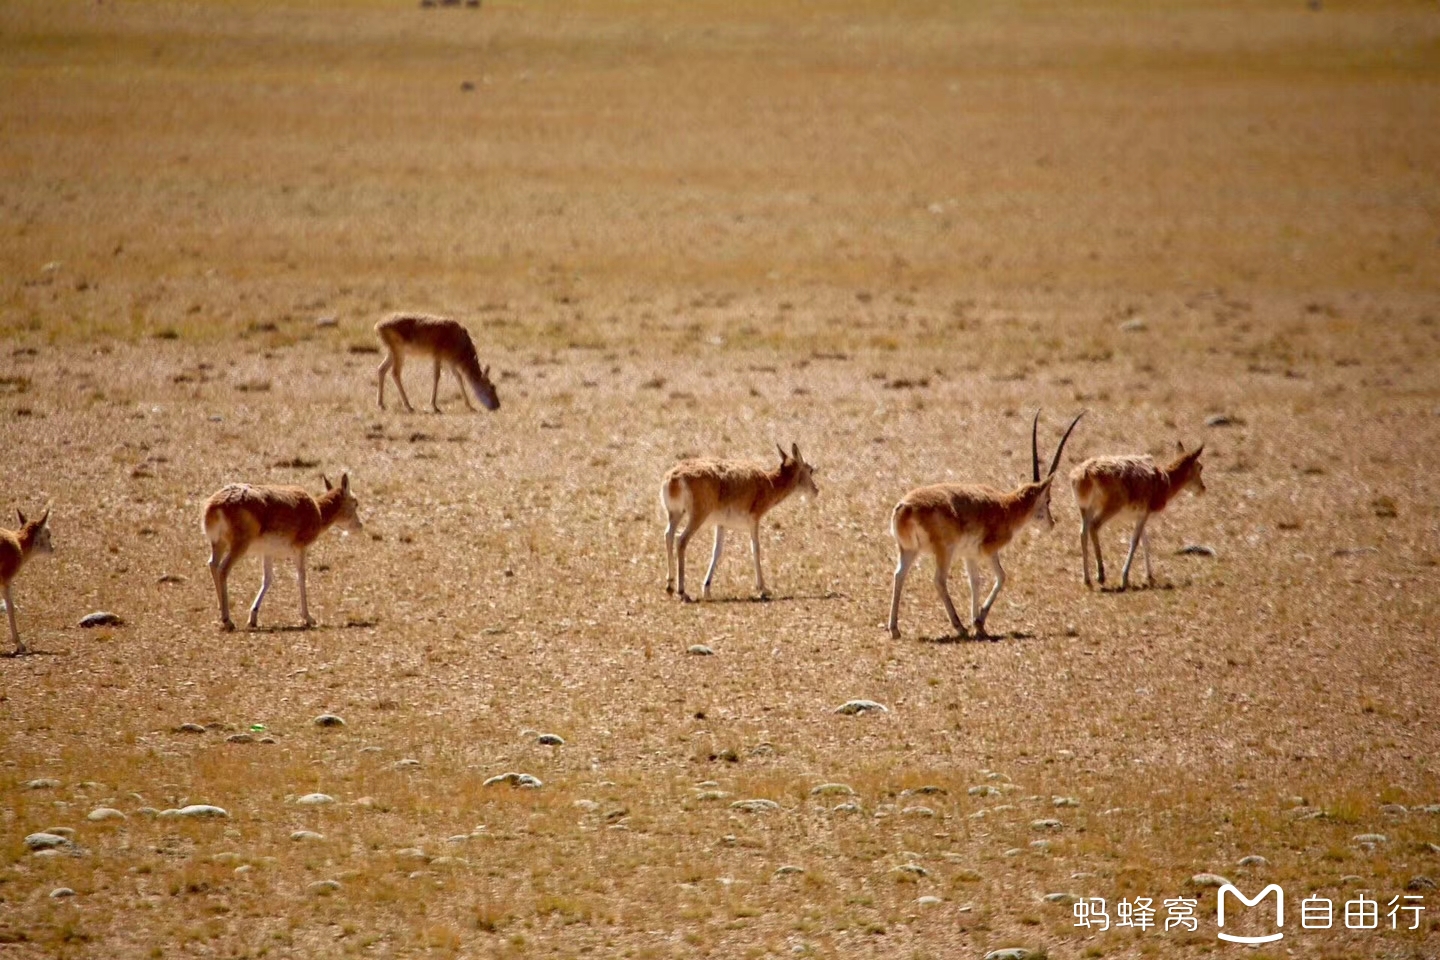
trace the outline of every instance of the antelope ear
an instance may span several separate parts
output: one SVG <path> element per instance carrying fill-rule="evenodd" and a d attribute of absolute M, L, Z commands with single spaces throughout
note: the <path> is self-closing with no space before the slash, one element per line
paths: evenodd
<path fill-rule="evenodd" d="M 1203 442 L 1199 447 L 1194 450 L 1192 454 L 1192 459 L 1198 459 L 1203 452 L 1205 444 Z"/>
<path fill-rule="evenodd" d="M 1186 452 L 1185 447 L 1182 440 L 1177 440 L 1177 449 L 1179 453 L 1183 454 Z"/>
<path fill-rule="evenodd" d="M 51 505 L 47 504 L 45 509 L 38 521 L 38 525 L 42 527 L 47 523 L 51 509 Z"/>
<path fill-rule="evenodd" d="M 332 489 L 332 485 L 327 476 L 322 474 L 322 480 L 324 484 L 325 490 L 328 491 Z"/>
<path fill-rule="evenodd" d="M 803 458 L 797 444 L 792 442 L 792 457 L 797 461 L 803 462 Z"/>
<path fill-rule="evenodd" d="M 16 511 L 19 521 L 22 526 L 27 523 L 26 517 L 18 507 Z"/>
<path fill-rule="evenodd" d="M 482 368 L 482 376 L 488 379 L 490 373 L 491 367 L 488 365 Z"/>
<path fill-rule="evenodd" d="M 348 471 L 344 471 L 342 475 L 340 483 L 341 490 L 348 493 L 350 488 L 350 483 L 348 477 Z"/>
<path fill-rule="evenodd" d="M 782 447 L 777 443 L 776 446 L 782 462 L 782 465 L 788 461 L 788 456 Z"/>

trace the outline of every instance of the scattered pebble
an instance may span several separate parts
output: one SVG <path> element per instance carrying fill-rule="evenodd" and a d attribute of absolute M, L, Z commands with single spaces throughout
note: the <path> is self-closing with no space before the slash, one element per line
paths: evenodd
<path fill-rule="evenodd" d="M 428 861 L 428 856 L 421 848 L 415 847 L 410 848 L 404 848 L 396 850 L 394 854 L 396 858 L 400 859 L 417 860 L 424 860 Z"/>
<path fill-rule="evenodd" d="M 313 719 L 313 724 L 322 727 L 341 727 L 346 726 L 346 722 L 339 716 L 331 713 L 326 713 L 318 716 Z"/>
<path fill-rule="evenodd" d="M 1034 830 L 1040 831 L 1047 830 L 1062 830 L 1064 826 L 1063 822 L 1055 819 L 1039 819 L 1031 822 L 1030 826 Z"/>
<path fill-rule="evenodd" d="M 402 758 L 394 763 L 394 768 L 398 770 L 409 768 L 417 768 L 421 766 L 419 759 L 410 758 Z"/>
<path fill-rule="evenodd" d="M 814 796 L 835 795 L 840 795 L 853 796 L 855 792 L 849 785 L 842 783 L 824 783 L 813 787 L 810 791 L 810 795 Z"/>
<path fill-rule="evenodd" d="M 594 812 L 600 808 L 600 804 L 593 800 L 581 798 L 574 801 L 572 805 L 587 812 Z"/>
<path fill-rule="evenodd" d="M 61 783 L 58 779 L 48 778 L 31 779 L 25 782 L 24 787 L 30 790 L 53 789 L 60 787 Z"/>
<path fill-rule="evenodd" d="M 1406 816 L 1409 812 L 1408 808 L 1402 804 L 1386 804 L 1381 806 L 1380 811 L 1383 815 L 1392 816 Z"/>
<path fill-rule="evenodd" d="M 1042 839 L 1029 842 L 1029 846 L 1033 849 L 1044 851 L 1050 849 L 1051 845 L 1051 841 Z"/>
<path fill-rule="evenodd" d="M 806 873 L 804 868 L 794 865 L 783 865 L 775 871 L 775 876 L 780 876 L 800 874 Z"/>
<path fill-rule="evenodd" d="M 967 794 L 971 796 L 997 797 L 1002 795 L 1002 792 L 996 787 L 989 785 L 979 785 L 968 788 Z"/>
<path fill-rule="evenodd" d="M 916 788 L 902 790 L 900 796 L 903 797 L 919 795 L 925 796 L 942 795 L 948 795 L 948 791 L 941 787 L 933 785 L 923 785 Z"/>
<path fill-rule="evenodd" d="M 1244 426 L 1244 419 L 1231 415 L 1222 413 L 1212 415 L 1205 420 L 1205 427 L 1216 428 L 1235 426 Z"/>
<path fill-rule="evenodd" d="M 912 863 L 904 863 L 893 868 L 893 872 L 903 873 L 919 877 L 924 877 L 929 876 L 929 871 L 918 864 Z"/>
<path fill-rule="evenodd" d="M 306 841 L 322 841 L 326 838 L 321 834 L 317 832 L 308 830 L 297 830 L 290 835 L 290 839 L 297 842 Z"/>
<path fill-rule="evenodd" d="M 298 797 L 294 802 L 298 805 L 312 806 L 315 805 L 323 805 L 335 803 L 335 799 L 331 796 L 323 793 L 312 793 Z"/>
<path fill-rule="evenodd" d="M 1435 890 L 1437 886 L 1436 882 L 1427 876 L 1421 875 L 1417 875 L 1410 880 L 1406 886 L 1406 890 L 1414 892 Z"/>
<path fill-rule="evenodd" d="M 1058 796 L 1053 798 L 1053 806 L 1057 808 L 1076 807 L 1080 807 L 1080 799 L 1073 797 L 1060 797 Z"/>
<path fill-rule="evenodd" d="M 197 723 L 185 722 L 174 728 L 174 732 L 179 733 L 204 734 L 207 728 Z"/>
<path fill-rule="evenodd" d="M 1134 318 L 1121 323 L 1117 326 L 1120 331 L 1129 333 L 1142 332 L 1147 329 L 1147 323 L 1142 319 L 1138 318 Z"/>
<path fill-rule="evenodd" d="M 100 807 L 91 811 L 87 816 L 87 820 L 94 822 L 98 822 L 110 820 L 122 820 L 126 819 L 126 815 L 118 809 L 107 807 Z"/>
<path fill-rule="evenodd" d="M 1031 951 L 1022 947 L 1012 947 L 993 951 L 985 955 L 984 960 L 1028 960 L 1032 955 Z"/>
<path fill-rule="evenodd" d="M 1176 555 L 1188 555 L 1212 557 L 1217 557 L 1217 552 L 1214 548 L 1207 545 L 1197 544 L 1188 544 L 1176 551 Z"/>
<path fill-rule="evenodd" d="M 839 804 L 832 808 L 832 813 L 848 814 L 851 813 L 858 814 L 862 812 L 862 808 L 859 803 L 851 802 L 848 802 Z"/>
<path fill-rule="evenodd" d="M 699 656 L 710 656 L 714 655 L 714 650 L 709 646 L 702 644 L 693 644 L 687 650 L 687 654 Z"/>
<path fill-rule="evenodd" d="M 125 622 L 119 615 L 106 611 L 96 611 L 85 616 L 79 622 L 79 626 L 83 628 L 91 628 L 101 626 L 123 626 Z"/>
<path fill-rule="evenodd" d="M 781 808 L 778 803 L 769 799 L 759 798 L 731 802 L 730 807 L 744 812 L 757 813 L 777 811 Z"/>
<path fill-rule="evenodd" d="M 565 745 L 565 740 L 558 735 L 550 733 L 540 734 L 536 739 L 536 743 L 543 745 L 556 746 L 561 746 Z"/>
<path fill-rule="evenodd" d="M 1367 833 L 1354 836 L 1352 839 L 1356 844 L 1369 845 L 1382 844 L 1388 842 L 1388 838 L 1386 835 L 1377 833 Z"/>
<path fill-rule="evenodd" d="M 507 784 L 517 788 L 537 789 L 543 786 L 542 781 L 530 774 L 520 773 L 511 771 L 488 778 L 483 782 L 483 786 L 491 786 Z"/>
<path fill-rule="evenodd" d="M 1422 812 L 1429 814 L 1440 814 L 1440 804 L 1433 804 L 1431 805 L 1427 805 L 1420 808 Z"/>
<path fill-rule="evenodd" d="M 328 896 L 342 889 L 342 885 L 338 880 L 328 879 L 313 882 L 307 886 L 307 891 L 313 895 L 318 896 Z"/>
<path fill-rule="evenodd" d="M 63 826 L 54 826 L 45 829 L 43 832 L 62 836 L 68 839 L 73 839 L 75 832 L 74 828 Z"/>
<path fill-rule="evenodd" d="M 1258 855 L 1249 855 L 1242 858 L 1238 861 L 1238 865 L 1242 867 L 1259 867 L 1268 866 L 1269 862 L 1265 857 Z"/>
<path fill-rule="evenodd" d="M 917 905 L 924 907 L 935 906 L 944 902 L 940 897 L 931 895 L 919 897 L 916 901 Z"/>
<path fill-rule="evenodd" d="M 729 793 L 723 790 L 705 790 L 697 793 L 695 799 L 698 801 L 715 801 L 722 800 L 728 797 Z"/>
<path fill-rule="evenodd" d="M 875 701 L 862 699 L 848 701 L 835 709 L 835 713 L 846 715 L 855 715 L 870 712 L 889 712 L 887 707 Z"/>
<path fill-rule="evenodd" d="M 901 815 L 909 817 L 932 818 L 936 816 L 936 812 L 931 808 L 917 805 L 905 807 L 901 811 Z"/>
<path fill-rule="evenodd" d="M 35 851 L 65 847 L 71 845 L 69 838 L 55 833 L 39 832 L 26 836 L 24 842 L 28 849 Z"/>
<path fill-rule="evenodd" d="M 1361 884 L 1365 882 L 1363 877 L 1351 874 L 1353 875 L 1344 875 L 1341 877 L 1339 882 L 1346 885 Z"/>
<path fill-rule="evenodd" d="M 1190 877 L 1190 883 L 1195 886 L 1204 887 L 1220 887 L 1230 882 L 1225 877 L 1212 873 L 1200 873 Z"/>
<path fill-rule="evenodd" d="M 61 899 L 76 896 L 76 891 L 68 887 L 59 887 L 50 892 L 49 897 L 53 899 Z"/>
<path fill-rule="evenodd" d="M 1079 899 L 1076 895 L 1065 892 L 1055 892 L 1044 895 L 1044 902 L 1053 903 L 1057 903 L 1069 905 L 1075 903 Z"/>
<path fill-rule="evenodd" d="M 247 744 L 255 742 L 255 738 L 252 734 L 244 732 L 238 732 L 230 735 L 226 737 L 226 743 Z"/>
<path fill-rule="evenodd" d="M 203 819 L 208 818 L 228 818 L 228 812 L 219 806 L 204 804 L 191 804 L 176 810 L 169 810 L 161 811 L 159 817 L 179 817 Z"/>

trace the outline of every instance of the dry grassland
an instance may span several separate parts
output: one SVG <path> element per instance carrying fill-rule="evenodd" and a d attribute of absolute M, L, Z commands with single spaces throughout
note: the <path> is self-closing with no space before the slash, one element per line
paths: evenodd
<path fill-rule="evenodd" d="M 53 508 L 54 555 L 25 568 L 15 584 L 20 626 L 35 655 L 0 660 L 0 957 L 974 957 L 1015 945 L 1052 957 L 1436 958 L 1440 943 L 1439 838 L 1436 711 L 1440 580 L 1440 22 L 1433 3 L 902 3 L 509 3 L 421 11 L 414 3 L 12 3 L 0 6 L 0 510 Z M 1005 553 L 1010 580 L 990 619 L 998 644 L 951 639 L 924 560 L 908 585 L 897 642 L 884 631 L 894 557 L 888 511 L 911 486 L 953 479 L 1011 486 L 1028 473 L 1028 416 L 1040 406 L 1047 438 L 1086 407 L 1066 460 L 1205 441 L 1207 496 L 1179 500 L 1152 528 L 1160 590 L 1086 592 L 1070 491 L 1057 490 L 1055 531 L 1028 530 Z M 368 531 L 311 550 L 312 631 L 300 631 L 293 573 L 282 566 L 256 632 L 220 633 L 198 507 L 228 481 L 319 483 L 350 473 Z M 819 498 L 782 504 L 763 528 L 772 603 L 751 602 L 749 560 L 733 541 L 710 604 L 666 598 L 658 477 L 681 454 L 767 457 L 792 440 L 819 466 Z M 376 410 L 372 323 L 394 308 L 462 317 L 497 375 L 501 412 L 467 415 L 446 376 L 442 416 Z M 1201 871 L 1287 891 L 1286 940 L 1253 952 L 1215 940 L 1215 891 L 1190 882 Z M 1199 930 L 1083 930 L 1052 895 L 1199 899 Z M 1422 893 L 1418 930 L 1300 930 L 1300 899 Z M 66 826 L 83 855 L 35 856 L 24 837 Z M 219 804 L 229 818 L 192 821 L 144 814 L 190 803 Z M 76 621 L 96 608 L 121 613 L 125 626 L 81 631 Z M 253 559 L 231 578 L 237 609 L 259 584 Z M 507 770 L 539 776 L 540 790 L 482 785 Z M 835 715 L 853 697 L 885 703 L 885 714 Z M 1109 528 L 1106 557 L 1118 573 L 1123 531 Z"/>

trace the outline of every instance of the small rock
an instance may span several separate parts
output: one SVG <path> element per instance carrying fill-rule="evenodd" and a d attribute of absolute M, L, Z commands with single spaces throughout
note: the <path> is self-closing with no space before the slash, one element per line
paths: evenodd
<path fill-rule="evenodd" d="M 892 872 L 894 872 L 911 875 L 918 877 L 925 877 L 929 876 L 929 871 L 918 864 L 912 863 L 905 863 L 895 867 Z"/>
<path fill-rule="evenodd" d="M 690 655 L 701 656 L 710 656 L 714 655 L 714 650 L 709 646 L 702 644 L 694 644 L 689 647 L 686 652 Z"/>
<path fill-rule="evenodd" d="M 925 818 L 932 818 L 936 816 L 936 812 L 931 808 L 917 805 L 905 807 L 901 811 L 902 816 Z"/>
<path fill-rule="evenodd" d="M 1062 830 L 1064 826 L 1063 822 L 1055 819 L 1040 819 L 1032 821 L 1030 825 L 1033 830 L 1041 831 L 1048 830 Z"/>
<path fill-rule="evenodd" d="M 1433 804 L 1431 805 L 1427 805 L 1420 808 L 1422 812 L 1429 814 L 1440 814 L 1440 804 Z"/>
<path fill-rule="evenodd" d="M 855 792 L 849 785 L 842 783 L 823 783 L 812 788 L 810 791 L 810 796 L 838 795 L 853 796 Z"/>
<path fill-rule="evenodd" d="M 337 326 L 339 322 L 337 317 L 329 315 L 317 317 L 314 322 L 315 327 L 320 329 L 333 328 Z"/>
<path fill-rule="evenodd" d="M 1410 880 L 1406 886 L 1406 890 L 1414 892 L 1435 890 L 1437 886 L 1436 882 L 1427 876 L 1421 875 L 1417 875 Z"/>
<path fill-rule="evenodd" d="M 55 789 L 61 786 L 61 782 L 57 779 L 49 778 L 40 778 L 27 781 L 22 785 L 27 789 L 32 790 Z"/>
<path fill-rule="evenodd" d="M 1080 799 L 1073 797 L 1060 797 L 1058 796 L 1053 798 L 1053 806 L 1057 808 L 1072 807 L 1076 807 L 1080 806 Z"/>
<path fill-rule="evenodd" d="M 341 727 L 346 726 L 346 722 L 336 714 L 326 713 L 315 717 L 312 721 L 314 725 L 322 727 Z"/>
<path fill-rule="evenodd" d="M 228 812 L 219 806 L 204 804 L 191 804 L 174 811 L 173 816 L 202 819 L 207 818 L 228 818 Z M 171 811 L 163 811 L 162 816 L 166 813 Z"/>
<path fill-rule="evenodd" d="M 1211 428 L 1218 428 L 1234 426 L 1244 426 L 1244 420 L 1236 416 L 1221 413 L 1212 415 L 1205 420 L 1205 426 Z"/>
<path fill-rule="evenodd" d="M 94 822 L 98 822 L 110 820 L 122 820 L 126 819 L 126 815 L 118 809 L 106 807 L 100 807 L 91 811 L 87 816 L 87 820 Z"/>
<path fill-rule="evenodd" d="M 206 732 L 206 728 L 198 723 L 186 722 L 174 728 L 174 732 L 180 733 L 203 734 Z"/>
<path fill-rule="evenodd" d="M 970 787 L 967 792 L 969 796 L 997 797 L 1002 795 L 1002 791 L 991 785 L 979 785 Z"/>
<path fill-rule="evenodd" d="M 294 802 L 298 805 L 312 806 L 332 804 L 336 802 L 332 796 L 322 793 L 312 793 L 298 797 Z"/>
<path fill-rule="evenodd" d="M 1117 326 L 1120 331 L 1129 333 L 1142 332 L 1147 329 L 1147 324 L 1143 319 L 1135 318 L 1122 322 Z"/>
<path fill-rule="evenodd" d="M 393 768 L 399 770 L 410 768 L 417 768 L 421 766 L 421 762 L 417 759 L 411 758 L 402 758 L 394 763 Z"/>
<path fill-rule="evenodd" d="M 324 835 L 314 831 L 306 830 L 295 830 L 290 836 L 290 840 L 298 842 L 307 841 L 322 841 L 325 839 Z"/>
<path fill-rule="evenodd" d="M 858 814 L 862 812 L 862 808 L 859 803 L 851 802 L 847 802 L 839 804 L 832 808 L 832 813 L 843 814 Z"/>
<path fill-rule="evenodd" d="M 70 839 L 60 834 L 45 832 L 39 832 L 25 836 L 24 843 L 29 850 L 36 851 L 66 847 L 71 845 Z"/>
<path fill-rule="evenodd" d="M 730 804 L 730 808 L 752 813 L 757 813 L 777 811 L 781 809 L 778 803 L 769 799 L 760 798 L 735 801 Z"/>
<path fill-rule="evenodd" d="M 1050 849 L 1052 845 L 1050 841 L 1042 839 L 1029 842 L 1029 846 L 1033 849 L 1043 851 Z"/>
<path fill-rule="evenodd" d="M 917 905 L 924 907 L 935 906 L 944 902 L 940 897 L 931 895 L 919 897 L 916 901 Z"/>
<path fill-rule="evenodd" d="M 316 896 L 328 896 L 342 889 L 342 885 L 339 881 L 332 879 L 321 880 L 310 883 L 306 888 L 309 893 Z"/>
<path fill-rule="evenodd" d="M 1268 866 L 1269 862 L 1265 857 L 1258 855 L 1249 855 L 1242 858 L 1238 861 L 1238 865 L 1242 867 L 1259 867 Z"/>
<path fill-rule="evenodd" d="M 889 712 L 887 707 L 875 701 L 862 699 L 848 701 L 835 709 L 834 713 L 845 715 L 855 715 L 870 712 Z"/>
<path fill-rule="evenodd" d="M 581 798 L 574 801 L 573 806 L 587 812 L 594 812 L 600 808 L 600 804 L 593 800 Z"/>
<path fill-rule="evenodd" d="M 59 887 L 50 892 L 49 897 L 53 899 L 61 899 L 76 896 L 76 891 L 68 887 Z"/>
<path fill-rule="evenodd" d="M 483 782 L 483 786 L 492 786 L 507 784 L 517 788 L 537 789 L 544 785 L 541 781 L 532 775 L 510 771 L 502 774 L 490 777 Z"/>
<path fill-rule="evenodd" d="M 804 868 L 794 865 L 783 865 L 775 871 L 775 876 L 780 876 L 800 874 L 806 873 Z"/>
<path fill-rule="evenodd" d="M 1377 833 L 1367 833 L 1354 836 L 1352 839 L 1356 844 L 1369 845 L 1382 844 L 1388 842 L 1388 838 L 1386 835 Z"/>
<path fill-rule="evenodd" d="M 1380 811 L 1383 815 L 1400 817 L 1406 815 L 1410 812 L 1404 805 L 1391 803 L 1381 806 Z"/>
<path fill-rule="evenodd" d="M 75 833 L 74 828 L 63 826 L 55 826 L 47 828 L 43 832 L 62 836 L 73 840 Z"/>
<path fill-rule="evenodd" d="M 1227 879 L 1219 875 L 1211 873 L 1200 873 L 1190 877 L 1190 883 L 1195 886 L 1204 887 L 1220 887 L 1230 882 Z"/>
<path fill-rule="evenodd" d="M 1189 544 L 1182 547 L 1176 551 L 1176 555 L 1187 556 L 1194 556 L 1217 557 L 1217 552 L 1214 548 L 1207 545 L 1197 544 Z"/>
<path fill-rule="evenodd" d="M 143 806 L 136 810 L 137 815 L 151 819 L 152 819 L 158 816 L 160 811 L 156 808 L 148 806 Z"/>
<path fill-rule="evenodd" d="M 561 746 L 565 745 L 565 740 L 558 735 L 551 733 L 540 734 L 536 739 L 536 743 L 543 745 L 556 746 Z"/>
<path fill-rule="evenodd" d="M 723 800 L 729 796 L 729 792 L 722 790 L 705 790 L 697 793 L 695 799 L 702 802 Z"/>
<path fill-rule="evenodd" d="M 230 735 L 226 737 L 226 742 L 238 744 L 247 744 L 255 742 L 255 738 L 251 733 L 239 732 Z"/>
<path fill-rule="evenodd" d="M 1345 885 L 1353 885 L 1365 883 L 1363 876 L 1353 875 L 1345 875 L 1341 876 L 1339 882 Z"/>
<path fill-rule="evenodd" d="M 1028 960 L 1032 955 L 1031 951 L 1022 947 L 1012 947 L 993 951 L 985 955 L 984 960 Z"/>
<path fill-rule="evenodd" d="M 79 626 L 83 628 L 90 628 L 102 626 L 122 626 L 125 621 L 119 615 L 106 611 L 97 611 L 87 615 L 79 621 Z"/>
<path fill-rule="evenodd" d="M 410 848 L 404 848 L 396 850 L 394 854 L 396 858 L 400 859 L 417 860 L 429 860 L 427 855 L 421 848 L 415 847 Z"/>
<path fill-rule="evenodd" d="M 941 787 L 933 785 L 924 785 L 919 787 L 910 789 L 902 790 L 900 796 L 905 797 L 918 795 L 925 796 L 948 795 L 948 791 Z"/>
<path fill-rule="evenodd" d="M 1049 903 L 1072 904 L 1078 901 L 1079 898 L 1073 894 L 1065 892 L 1055 892 L 1044 895 L 1043 900 Z"/>

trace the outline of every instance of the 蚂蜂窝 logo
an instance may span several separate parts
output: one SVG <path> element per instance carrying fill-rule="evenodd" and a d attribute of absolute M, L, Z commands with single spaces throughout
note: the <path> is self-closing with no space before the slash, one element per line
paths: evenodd
<path fill-rule="evenodd" d="M 1225 925 L 1225 899 L 1227 891 L 1247 907 L 1255 907 L 1273 891 L 1276 899 L 1276 914 L 1275 925 L 1282 928 L 1284 924 L 1284 890 L 1277 884 L 1271 883 L 1253 898 L 1246 897 L 1232 883 L 1226 883 L 1219 888 L 1217 899 L 1217 925 L 1222 929 Z M 1249 944 L 1257 944 L 1278 941 L 1285 935 L 1280 931 L 1262 936 L 1242 936 L 1224 933 L 1223 929 L 1217 935 L 1219 939 L 1231 942 Z"/>

